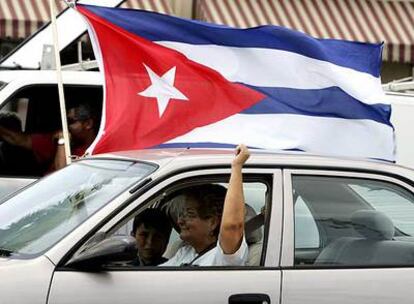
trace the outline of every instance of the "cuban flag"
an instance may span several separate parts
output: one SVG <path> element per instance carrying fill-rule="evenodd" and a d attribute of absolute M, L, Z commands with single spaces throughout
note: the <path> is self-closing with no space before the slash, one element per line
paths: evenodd
<path fill-rule="evenodd" d="M 275 150 L 300 150 L 313 153 L 394 160 L 394 129 L 390 122 L 391 106 L 385 102 L 380 80 L 382 44 L 370 44 L 328 39 L 316 39 L 299 32 L 276 26 L 264 26 L 246 29 L 239 29 L 197 21 L 183 19 L 146 11 L 82 5 L 77 5 L 77 10 L 87 19 L 97 58 L 105 77 L 104 112 L 99 133 L 89 150 L 93 154 L 106 152 L 157 147 L 232 147 L 242 142 L 253 148 L 263 148 Z"/>

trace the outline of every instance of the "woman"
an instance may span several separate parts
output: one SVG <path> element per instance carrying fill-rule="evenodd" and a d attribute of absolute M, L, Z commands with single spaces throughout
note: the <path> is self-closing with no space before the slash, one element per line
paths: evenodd
<path fill-rule="evenodd" d="M 249 152 L 246 146 L 241 145 L 236 148 L 236 155 L 232 163 L 231 174 L 227 193 L 223 187 L 212 185 L 206 185 L 193 187 L 185 192 L 184 197 L 185 206 L 179 215 L 177 223 L 180 230 L 180 238 L 188 244 L 179 249 L 177 253 L 167 262 L 160 266 L 237 266 L 244 265 L 247 259 L 248 250 L 244 235 L 244 220 L 245 212 L 242 177 L 242 167 L 249 157 Z"/>

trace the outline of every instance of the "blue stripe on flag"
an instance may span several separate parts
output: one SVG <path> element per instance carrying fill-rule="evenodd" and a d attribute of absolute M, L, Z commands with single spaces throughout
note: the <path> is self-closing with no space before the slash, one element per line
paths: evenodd
<path fill-rule="evenodd" d="M 391 112 L 391 106 L 384 104 L 377 104 L 369 105 L 361 102 L 346 93 L 338 87 L 334 87 L 323 89 L 308 90 L 284 88 L 267 88 L 248 86 L 268 96 L 268 97 L 240 113 L 244 114 L 295 114 L 311 116 L 327 117 L 331 117 L 349 119 L 368 119 L 391 126 L 390 118 Z"/>
<path fill-rule="evenodd" d="M 227 46 L 277 49 L 297 53 L 312 58 L 330 62 L 337 65 L 368 73 L 379 78 L 383 44 L 372 44 L 337 40 L 333 39 L 317 39 L 300 32 L 277 26 L 263 26 L 247 29 L 239 29 L 192 20 L 185 19 L 139 10 L 100 7 L 84 5 L 90 11 L 116 25 L 141 37 L 154 41 L 172 41 L 193 44 L 213 44 Z"/>

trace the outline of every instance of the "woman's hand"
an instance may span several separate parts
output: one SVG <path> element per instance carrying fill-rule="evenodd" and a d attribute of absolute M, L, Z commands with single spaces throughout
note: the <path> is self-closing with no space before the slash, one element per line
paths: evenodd
<path fill-rule="evenodd" d="M 244 144 L 241 144 L 236 147 L 235 154 L 236 155 L 232 163 L 233 166 L 243 166 L 247 160 L 250 156 L 250 153 L 248 149 Z"/>

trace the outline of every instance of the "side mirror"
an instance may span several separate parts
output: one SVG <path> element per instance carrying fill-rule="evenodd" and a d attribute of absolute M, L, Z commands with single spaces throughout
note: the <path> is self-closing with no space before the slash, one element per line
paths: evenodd
<path fill-rule="evenodd" d="M 99 242 L 73 258 L 65 266 L 82 270 L 98 270 L 105 264 L 111 262 L 115 262 L 130 261 L 137 257 L 137 248 L 135 238 L 128 236 L 113 236 Z"/>

